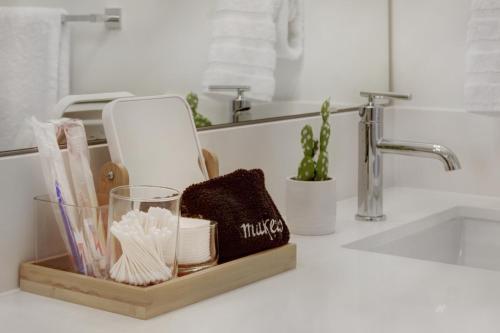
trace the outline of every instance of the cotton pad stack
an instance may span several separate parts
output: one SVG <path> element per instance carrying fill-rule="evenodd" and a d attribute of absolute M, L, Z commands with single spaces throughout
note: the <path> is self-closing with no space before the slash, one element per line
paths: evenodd
<path fill-rule="evenodd" d="M 191 218 L 181 217 L 179 222 L 180 226 L 178 254 L 178 261 L 179 265 L 189 265 L 203 263 L 211 259 L 210 252 L 210 221 L 206 220 Z"/>
<path fill-rule="evenodd" d="M 172 215 L 170 211 L 166 209 L 155 207 L 150 207 L 147 213 L 137 210 L 133 210 L 122 216 L 121 220 L 113 223 L 110 229 L 111 234 L 119 241 L 122 250 L 122 254 L 119 258 L 112 266 L 109 273 L 111 278 L 116 281 L 127 283 L 133 285 L 147 285 L 162 282 L 172 278 L 172 269 L 168 266 L 174 262 L 175 255 L 176 231 L 176 224 L 177 216 Z"/>

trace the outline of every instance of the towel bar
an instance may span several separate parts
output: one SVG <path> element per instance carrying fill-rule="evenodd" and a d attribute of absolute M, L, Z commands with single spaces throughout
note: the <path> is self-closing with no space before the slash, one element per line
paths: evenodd
<path fill-rule="evenodd" d="M 121 13 L 121 8 L 105 8 L 104 14 L 94 14 L 72 15 L 62 15 L 62 23 L 71 22 L 104 22 L 106 29 L 121 29 L 122 16 Z"/>

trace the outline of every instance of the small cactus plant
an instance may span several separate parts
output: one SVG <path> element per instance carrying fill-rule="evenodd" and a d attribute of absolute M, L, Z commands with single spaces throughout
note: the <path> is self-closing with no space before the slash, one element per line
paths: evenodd
<path fill-rule="evenodd" d="M 304 156 L 300 163 L 296 179 L 303 181 L 321 181 L 328 180 L 329 162 L 328 150 L 327 150 L 331 132 L 329 121 L 330 111 L 330 100 L 326 99 L 322 105 L 321 110 L 322 123 L 319 141 L 314 139 L 313 130 L 310 125 L 305 125 L 301 131 L 301 143 Z M 319 148 L 319 154 L 316 162 L 314 158 Z"/>
<path fill-rule="evenodd" d="M 194 121 L 197 128 L 202 127 L 211 126 L 212 124 L 209 119 L 202 115 L 197 112 L 197 109 L 199 100 L 197 94 L 191 92 L 186 96 L 186 100 L 190 107 L 192 112 Z"/>

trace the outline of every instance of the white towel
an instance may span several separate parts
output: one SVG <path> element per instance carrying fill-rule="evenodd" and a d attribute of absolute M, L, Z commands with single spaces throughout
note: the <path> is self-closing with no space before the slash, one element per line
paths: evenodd
<path fill-rule="evenodd" d="M 473 0 L 471 4 L 471 14 L 467 32 L 466 71 L 464 94 L 465 110 L 472 112 L 500 116 L 500 0 Z"/>
<path fill-rule="evenodd" d="M 30 147 L 35 146 L 32 131 L 27 121 L 32 115 L 43 121 L 61 116 L 53 113 L 54 107 L 59 99 L 68 94 L 69 86 L 69 30 L 61 22 L 61 16 L 65 13 L 62 9 L 17 7 L 1 7 L 0 13 L 0 151 Z"/>
<path fill-rule="evenodd" d="M 298 59 L 303 55 L 304 29 L 304 9 L 303 0 L 277 0 L 276 5 L 275 18 L 277 34 L 276 49 L 278 58 L 294 60 Z"/>
<path fill-rule="evenodd" d="M 273 19 L 275 8 L 275 0 L 218 0 L 213 23 L 212 41 L 209 52 L 208 67 L 204 74 L 203 87 L 205 92 L 209 92 L 209 85 L 240 85 L 250 86 L 251 90 L 247 94 L 248 98 L 264 101 L 270 101 L 274 94 L 275 85 L 274 72 L 276 65 L 276 52 L 275 48 L 276 36 L 276 29 Z M 220 93 L 234 96 L 234 91 Z"/>

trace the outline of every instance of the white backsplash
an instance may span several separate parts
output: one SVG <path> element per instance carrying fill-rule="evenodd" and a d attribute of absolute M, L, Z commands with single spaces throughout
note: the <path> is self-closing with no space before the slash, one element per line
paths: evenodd
<path fill-rule="evenodd" d="M 407 139 L 430 142 L 446 145 L 454 151 L 460 160 L 462 169 L 454 172 L 445 172 L 441 163 L 419 158 L 395 156 L 395 183 L 399 186 L 405 186 L 493 196 L 500 196 L 500 118 L 495 118 L 462 112 L 431 110 L 424 110 L 408 107 L 394 112 L 394 136 L 399 139 Z"/>
<path fill-rule="evenodd" d="M 304 124 L 310 123 L 317 136 L 322 121 L 318 117 L 280 122 L 260 124 L 256 125 L 205 132 L 200 132 L 200 139 L 203 146 L 217 153 L 220 160 L 221 173 L 225 174 L 239 168 L 262 168 L 266 176 L 266 184 L 277 205 L 284 212 L 285 184 L 286 177 L 296 175 L 298 165 L 303 156 L 300 143 L 300 131 Z M 356 113 L 333 116 L 333 134 L 329 150 L 332 172 L 337 179 L 338 200 L 356 195 L 357 177 L 357 137 L 358 117 Z M 390 162 L 385 166 L 390 169 Z M 393 184 L 388 177 L 388 184 Z M 386 174 L 392 174 L 389 169 Z"/>

